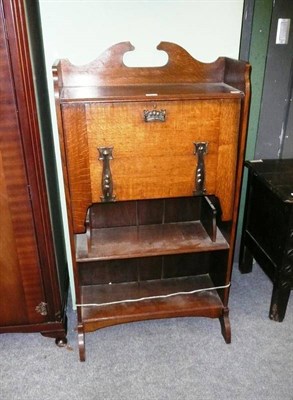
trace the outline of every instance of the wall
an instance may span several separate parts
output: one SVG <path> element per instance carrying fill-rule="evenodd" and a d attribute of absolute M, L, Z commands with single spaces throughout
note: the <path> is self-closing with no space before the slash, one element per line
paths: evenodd
<path fill-rule="evenodd" d="M 263 91 L 263 87 L 267 58 L 267 53 L 270 31 L 271 19 L 273 4 L 271 0 L 245 0 L 244 10 L 248 5 L 251 9 L 251 28 L 251 32 L 249 32 L 248 37 L 241 38 L 246 40 L 247 47 L 244 51 L 240 52 L 240 56 L 251 64 L 251 87 L 252 95 L 251 100 L 247 138 L 245 160 L 251 160 L 255 158 L 255 148 L 257 139 L 259 120 Z M 244 168 L 244 173 L 238 221 L 238 230 L 234 257 L 235 263 L 238 263 L 240 243 L 242 232 L 242 226 L 246 196 L 247 178 L 248 173 L 246 168 Z M 244 24 L 248 21 L 244 20 Z"/>
<path fill-rule="evenodd" d="M 262 98 L 257 133 L 257 138 L 255 150 L 255 158 L 292 158 L 293 152 L 293 112 L 292 103 L 293 81 L 293 26 L 292 22 L 293 18 L 293 0 L 275 0 L 272 10 L 271 20 L 266 55 L 266 62 L 263 86 Z M 277 40 L 278 24 L 281 19 L 287 19 L 291 21 L 287 43 L 281 43 Z"/>
<path fill-rule="evenodd" d="M 55 114 L 51 67 L 54 61 L 59 58 L 68 58 L 73 64 L 84 64 L 94 59 L 111 45 L 123 41 L 130 41 L 136 48 L 135 54 L 130 53 L 126 61 L 128 65 L 154 65 L 166 63 L 166 56 L 154 50 L 159 41 L 168 41 L 176 43 L 183 47 L 194 57 L 203 62 L 212 62 L 219 56 L 238 58 L 242 18 L 243 0 L 119 0 L 114 1 L 86 0 L 39 0 L 43 31 L 43 35 L 47 74 L 52 113 L 53 127 L 63 213 L 66 236 L 67 249 L 69 249 L 68 233 L 66 222 L 66 214 L 61 172 L 61 165 Z M 69 250 L 68 250 L 69 265 L 71 261 Z M 70 273 L 72 283 L 72 273 Z"/>

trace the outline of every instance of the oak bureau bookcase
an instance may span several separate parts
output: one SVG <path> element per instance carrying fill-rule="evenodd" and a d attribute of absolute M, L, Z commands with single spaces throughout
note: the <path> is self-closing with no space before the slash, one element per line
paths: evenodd
<path fill-rule="evenodd" d="M 220 319 L 223 336 L 228 344 L 231 339 L 228 311 L 228 300 L 238 209 L 249 100 L 249 65 L 244 62 L 221 57 L 212 63 L 202 63 L 196 60 L 181 47 L 172 43 L 161 42 L 157 48 L 168 53 L 168 62 L 162 67 L 127 67 L 123 62 L 123 54 L 134 49 L 128 41 L 112 46 L 96 60 L 85 66 L 74 66 L 67 60 L 59 60 L 53 67 L 56 102 L 72 248 L 78 312 L 78 326 L 80 359 L 85 360 L 84 334 L 106 326 L 140 320 L 184 316 L 201 316 Z"/>

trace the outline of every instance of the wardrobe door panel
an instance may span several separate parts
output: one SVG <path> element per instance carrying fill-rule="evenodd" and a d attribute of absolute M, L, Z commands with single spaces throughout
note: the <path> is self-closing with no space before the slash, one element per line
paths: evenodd
<path fill-rule="evenodd" d="M 30 197 L 30 189 L 27 178 L 22 145 L 21 131 L 18 119 L 18 110 L 14 92 L 14 86 L 11 69 L 9 52 L 5 35 L 3 14 L 1 14 L 0 39 L 0 77 L 1 85 L 0 108 L 0 224 L 0 326 L 20 325 L 45 322 L 46 318 L 35 309 L 39 304 L 45 300 L 42 283 L 38 251 L 34 226 L 34 222 Z"/>

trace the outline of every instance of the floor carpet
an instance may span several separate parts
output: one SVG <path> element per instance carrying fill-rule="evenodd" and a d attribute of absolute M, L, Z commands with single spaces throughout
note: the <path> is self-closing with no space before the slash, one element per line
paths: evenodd
<path fill-rule="evenodd" d="M 219 321 L 205 318 L 182 318 L 148 321 L 127 324 L 106 328 L 86 335 L 86 346 L 87 358 L 85 363 L 79 362 L 75 327 L 76 323 L 76 315 L 69 305 L 68 310 L 69 321 L 68 344 L 67 348 L 58 348 L 52 339 L 45 338 L 38 334 L 0 334 L 0 365 L 1 369 L 0 400 L 153 400 L 293 400 L 293 297 L 292 292 L 286 316 L 282 323 L 273 322 L 268 317 L 272 285 L 260 268 L 256 265 L 251 274 L 243 275 L 234 267 L 229 307 L 232 330 L 232 344 L 226 345 L 221 335 Z"/>

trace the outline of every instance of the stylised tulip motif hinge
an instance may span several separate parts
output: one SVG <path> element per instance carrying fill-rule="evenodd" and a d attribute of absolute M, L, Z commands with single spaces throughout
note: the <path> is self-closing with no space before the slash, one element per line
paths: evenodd
<path fill-rule="evenodd" d="M 195 186 L 194 195 L 199 195 L 204 194 L 206 193 L 205 182 L 205 168 L 204 157 L 207 152 L 208 147 L 208 143 L 206 142 L 196 142 L 194 143 L 195 147 L 194 153 L 197 157 L 197 165 L 195 173 Z"/>
<path fill-rule="evenodd" d="M 102 180 L 101 184 L 102 186 L 102 191 L 103 195 L 101 197 L 101 201 L 104 202 L 111 202 L 115 201 L 115 195 L 113 195 L 113 183 L 111 171 L 110 166 L 110 162 L 113 158 L 112 153 L 113 147 L 100 147 L 98 148 L 99 154 L 99 160 L 103 161 Z"/>

